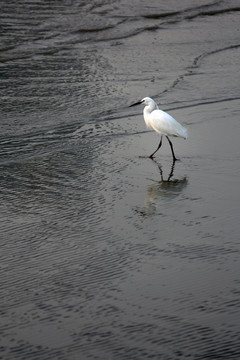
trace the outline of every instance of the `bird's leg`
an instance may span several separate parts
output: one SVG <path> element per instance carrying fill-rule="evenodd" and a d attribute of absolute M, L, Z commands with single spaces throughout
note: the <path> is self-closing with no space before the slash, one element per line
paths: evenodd
<path fill-rule="evenodd" d="M 172 143 L 167 135 L 166 137 L 170 145 L 172 153 L 174 163 L 176 160 L 180 160 L 176 158 L 174 152 Z"/>
<path fill-rule="evenodd" d="M 149 156 L 149 158 L 153 158 L 153 155 L 158 151 L 162 144 L 162 135 L 160 141 L 160 142 L 157 149 Z"/>

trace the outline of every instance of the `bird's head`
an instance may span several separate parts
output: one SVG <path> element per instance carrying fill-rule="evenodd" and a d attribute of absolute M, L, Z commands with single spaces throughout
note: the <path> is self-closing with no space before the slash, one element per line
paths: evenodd
<path fill-rule="evenodd" d="M 131 105 L 130 106 L 130 107 L 135 106 L 141 104 L 142 104 L 146 106 L 155 104 L 154 100 L 149 97 L 146 97 L 141 100 Z"/>

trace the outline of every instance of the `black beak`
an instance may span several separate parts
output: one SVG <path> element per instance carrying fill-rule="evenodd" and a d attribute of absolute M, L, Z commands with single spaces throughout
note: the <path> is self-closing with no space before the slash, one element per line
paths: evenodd
<path fill-rule="evenodd" d="M 139 101 L 129 106 L 130 107 L 138 105 L 142 103 L 142 100 Z"/>

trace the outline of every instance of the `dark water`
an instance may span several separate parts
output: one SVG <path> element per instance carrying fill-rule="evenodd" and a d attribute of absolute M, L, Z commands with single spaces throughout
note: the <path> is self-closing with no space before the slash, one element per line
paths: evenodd
<path fill-rule="evenodd" d="M 185 359 L 240 359 L 240 320 L 239 212 L 240 208 L 239 85 L 240 34 L 239 15 L 240 8 L 238 0 L 212 1 L 208 0 L 128 1 L 39 1 L 1 1 L 0 18 L 1 133 L 0 137 L 1 235 L 1 292 L 0 359 L 68 359 L 135 360 L 158 359 L 164 360 Z M 157 135 L 145 130 L 140 107 L 128 109 L 128 105 L 145 96 L 150 96 L 189 129 L 188 141 L 173 140 L 176 154 L 181 160 L 172 167 L 170 149 L 166 141 L 154 161 L 138 156 L 152 153 L 159 140 Z"/>

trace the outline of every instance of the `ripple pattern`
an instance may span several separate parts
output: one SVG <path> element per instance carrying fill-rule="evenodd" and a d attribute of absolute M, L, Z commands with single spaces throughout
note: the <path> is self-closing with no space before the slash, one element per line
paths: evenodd
<path fill-rule="evenodd" d="M 92 2 L 59 0 L 53 2 L 16 0 L 1 3 L 0 75 L 1 123 L 0 148 L 0 235 L 1 239 L 0 284 L 1 307 L 0 312 L 0 358 L 6 360 L 86 360 L 119 360 L 240 359 L 239 324 L 240 301 L 239 296 L 239 176 L 239 71 L 237 61 L 239 57 L 239 1 L 186 0 L 158 2 L 97 0 Z M 173 143 L 182 160 L 173 164 L 165 142 L 154 161 L 144 157 L 160 140 L 144 126 L 141 108 L 129 111 L 129 104 L 147 95 L 154 97 L 160 106 L 189 128 L 189 141 Z"/>

